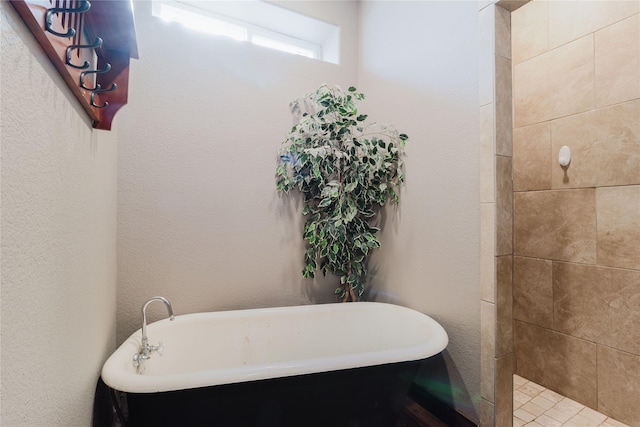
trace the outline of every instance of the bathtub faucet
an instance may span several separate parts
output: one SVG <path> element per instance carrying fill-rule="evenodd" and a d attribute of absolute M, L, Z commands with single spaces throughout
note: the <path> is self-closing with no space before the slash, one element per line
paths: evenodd
<path fill-rule="evenodd" d="M 170 322 L 174 320 L 173 310 L 170 302 L 166 298 L 159 296 L 155 296 L 142 305 L 142 317 L 143 321 L 142 328 L 142 333 L 141 348 L 139 353 L 134 354 L 133 359 L 133 363 L 134 367 L 139 367 L 143 362 L 151 357 L 151 353 L 156 352 L 161 353 L 163 350 L 163 346 L 161 342 L 159 345 L 153 345 L 149 344 L 146 332 L 147 321 L 146 318 L 146 309 L 148 305 L 154 301 L 161 301 L 166 305 L 169 315 Z"/>

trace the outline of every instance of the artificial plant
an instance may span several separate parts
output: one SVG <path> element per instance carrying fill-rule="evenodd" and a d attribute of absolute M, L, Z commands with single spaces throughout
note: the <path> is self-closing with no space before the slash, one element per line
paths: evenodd
<path fill-rule="evenodd" d="M 314 278 L 318 268 L 325 276 L 328 271 L 341 278 L 335 293 L 342 301 L 357 301 L 363 295 L 367 269 L 367 261 L 372 249 L 380 247 L 376 217 L 380 208 L 388 201 L 399 202 L 398 188 L 404 181 L 402 158 L 407 135 L 399 132 L 392 127 L 375 123 L 367 124 L 367 115 L 359 112 L 356 102 L 364 99 L 364 95 L 351 86 L 346 92 L 337 87 L 322 85 L 318 90 L 292 103 L 292 112 L 298 112 L 299 120 L 283 140 L 276 171 L 277 189 L 286 193 L 295 188 L 304 196 L 303 214 L 307 216 L 302 237 L 308 244 L 304 257 L 304 267 L 302 273 L 305 278 Z"/>

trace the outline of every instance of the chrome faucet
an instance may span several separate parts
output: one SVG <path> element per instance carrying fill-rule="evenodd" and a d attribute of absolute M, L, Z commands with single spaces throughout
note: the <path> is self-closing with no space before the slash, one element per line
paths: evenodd
<path fill-rule="evenodd" d="M 153 345 L 149 344 L 146 332 L 147 321 L 146 318 L 146 309 L 148 305 L 154 301 L 161 301 L 166 305 L 169 315 L 169 320 L 173 321 L 175 317 L 174 316 L 171 304 L 166 298 L 159 296 L 155 296 L 142 305 L 142 317 L 143 321 L 142 328 L 142 336 L 140 352 L 133 355 L 133 366 L 139 368 L 143 362 L 150 358 L 152 353 L 155 352 L 162 354 L 164 347 L 162 343 L 158 345 Z"/>

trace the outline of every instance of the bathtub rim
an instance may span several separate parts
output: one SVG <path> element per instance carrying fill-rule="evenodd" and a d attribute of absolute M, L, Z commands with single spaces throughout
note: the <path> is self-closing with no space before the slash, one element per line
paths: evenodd
<path fill-rule="evenodd" d="M 429 327 L 431 332 L 429 341 L 399 349 L 387 349 L 330 357 L 312 358 L 242 366 L 238 367 L 195 371 L 187 373 L 160 375 L 137 375 L 131 363 L 132 356 L 139 351 L 141 330 L 137 330 L 115 350 L 103 365 L 101 376 L 104 382 L 112 389 L 130 393 L 155 393 L 269 379 L 327 372 L 421 360 L 426 359 L 442 352 L 448 344 L 448 335 L 442 326 L 430 316 L 410 308 L 394 304 L 375 302 L 356 302 L 363 309 L 377 306 L 383 309 L 398 309 L 411 312 Z M 176 316 L 183 319 L 196 320 L 201 317 L 211 318 L 220 317 L 242 317 L 252 314 L 259 315 L 263 312 L 270 313 L 311 310 L 348 310 L 354 304 L 333 303 L 290 306 L 193 313 Z M 148 324 L 149 329 L 170 322 L 167 318 Z"/>

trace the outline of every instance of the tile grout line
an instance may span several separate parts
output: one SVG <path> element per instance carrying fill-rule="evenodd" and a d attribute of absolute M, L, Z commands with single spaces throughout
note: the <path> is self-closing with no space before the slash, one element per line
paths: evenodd
<path fill-rule="evenodd" d="M 590 418 L 591 422 L 595 416 L 598 421 L 594 421 L 594 427 L 599 426 L 605 426 L 610 427 L 614 424 L 617 426 L 627 426 L 600 412 L 565 396 L 518 375 L 514 374 L 513 388 L 514 394 L 518 391 L 528 397 L 527 401 L 515 409 L 515 397 L 514 400 L 514 408 L 513 421 L 517 421 L 517 426 L 530 427 L 539 427 L 541 424 L 536 421 L 542 417 L 551 419 L 560 426 L 573 427 L 580 425 L 584 425 L 585 419 Z M 535 415 L 522 408 L 530 402 L 534 405 L 544 410 L 539 415 Z M 545 409 L 532 401 L 538 397 L 554 404 L 549 409 Z M 564 414 L 561 418 L 565 421 L 548 414 L 553 409 L 559 411 L 563 410 L 564 407 Z M 519 390 L 527 385 L 534 390 L 535 396 L 523 391 Z M 552 398 L 541 396 L 546 392 L 553 393 Z M 526 418 L 530 420 L 528 422 L 517 416 L 522 414 Z M 566 403 L 559 408 L 557 406 L 563 402 Z M 521 413 L 516 414 L 521 408 Z M 557 403 L 554 399 L 558 399 Z"/>

